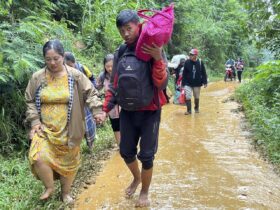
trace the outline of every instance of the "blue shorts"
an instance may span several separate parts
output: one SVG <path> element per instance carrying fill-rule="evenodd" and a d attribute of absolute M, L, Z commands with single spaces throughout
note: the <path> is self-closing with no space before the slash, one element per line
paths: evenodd
<path fill-rule="evenodd" d="M 122 109 L 120 113 L 120 131 L 121 135 L 120 148 L 120 154 L 127 164 L 132 163 L 137 157 L 142 163 L 142 167 L 147 170 L 153 167 L 153 162 L 155 153 L 157 152 L 158 142 L 159 126 L 160 122 L 161 110 L 149 111 L 127 111 Z M 139 142 L 139 153 L 137 150 L 137 146 Z"/>

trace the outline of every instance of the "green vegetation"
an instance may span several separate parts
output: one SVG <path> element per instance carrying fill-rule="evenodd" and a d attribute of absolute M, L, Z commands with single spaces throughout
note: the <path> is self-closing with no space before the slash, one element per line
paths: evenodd
<path fill-rule="evenodd" d="M 242 103 L 245 109 L 246 116 L 247 116 L 251 124 L 256 138 L 255 139 L 257 145 L 263 147 L 264 151 L 272 162 L 280 166 L 280 112 L 279 114 L 280 106 L 280 60 L 276 61 L 272 61 L 264 64 L 258 67 L 256 72 L 252 80 L 248 83 L 243 84 L 236 92 L 236 96 Z"/>
<path fill-rule="evenodd" d="M 176 0 L 172 1 L 154 0 L 117 0 L 113 1 L 103 0 L 90 1 L 86 0 L 42 0 L 38 1 L 16 0 L 0 1 L 0 148 L 0 209 L 52 209 L 65 208 L 57 200 L 58 194 L 51 200 L 46 203 L 40 203 L 36 200 L 42 189 L 42 185 L 32 177 L 26 157 L 29 145 L 27 137 L 28 125 L 24 122 L 25 116 L 24 91 L 31 74 L 44 66 L 42 55 L 42 46 L 47 40 L 56 38 L 61 40 L 66 50 L 73 52 L 79 61 L 88 66 L 97 76 L 102 67 L 102 60 L 105 54 L 114 52 L 122 40 L 115 25 L 115 18 L 119 11 L 126 8 L 137 9 L 148 8 L 159 9 L 167 5 L 171 2 L 175 3 L 175 24 L 171 42 L 164 48 L 169 59 L 175 54 L 188 53 L 191 48 L 195 47 L 199 49 L 201 57 L 206 64 L 208 74 L 212 82 L 223 77 L 225 61 L 229 58 L 236 58 L 240 56 L 244 59 L 246 65 L 244 75 L 254 79 L 249 83 L 241 86 L 237 93 L 238 98 L 243 102 L 247 115 L 251 122 L 256 133 L 257 144 L 266 146 L 271 161 L 278 164 L 280 159 L 279 150 L 279 98 L 279 62 L 270 62 L 259 67 L 255 75 L 256 69 L 264 60 L 272 60 L 273 56 L 279 60 L 279 28 L 280 20 L 279 1 L 265 1 L 235 0 L 224 1 L 202 0 Z M 99 154 L 106 148 L 110 147 L 112 143 L 112 131 L 106 125 L 98 129 L 98 140 L 93 154 Z M 83 158 L 92 157 L 84 144 L 82 146 Z M 173 78 L 170 78 L 170 89 L 173 90 Z M 81 172 L 78 176 L 82 176 Z"/>
<path fill-rule="evenodd" d="M 279 59 L 280 53 L 280 47 L 279 49 L 280 43 L 279 33 L 280 23 L 280 10 L 279 1 L 275 0 L 265 1 L 259 1 L 243 0 L 245 8 L 247 9 L 250 20 L 247 25 L 247 28 L 249 35 L 250 40 L 255 40 L 258 48 L 263 48 L 271 50 Z"/>
<path fill-rule="evenodd" d="M 280 170 L 280 116 L 279 112 L 280 104 L 280 62 L 279 60 L 262 63 L 258 54 L 262 51 L 256 51 L 256 48 L 248 48 L 248 54 L 252 53 L 250 62 L 256 65 L 249 65 L 253 67 L 243 73 L 252 80 L 240 86 L 236 93 L 237 99 L 241 101 L 245 109 L 245 112 L 252 126 L 255 136 L 256 145 L 266 154 L 270 161 L 276 164 L 279 172 Z M 251 1 L 243 0 L 244 8 L 248 10 L 249 20 L 247 25 L 248 35 L 248 39 L 259 49 L 264 48 L 270 50 L 274 55 L 276 59 L 279 59 L 280 52 L 279 49 L 279 43 L 280 9 L 278 1 Z M 273 60 L 270 53 L 266 50 L 263 50 L 263 60 Z M 254 68 L 260 64 L 260 67 Z"/>

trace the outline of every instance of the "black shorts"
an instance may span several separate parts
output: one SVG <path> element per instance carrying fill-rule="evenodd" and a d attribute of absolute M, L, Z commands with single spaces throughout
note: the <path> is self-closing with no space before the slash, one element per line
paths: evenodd
<path fill-rule="evenodd" d="M 149 111 L 127 111 L 122 109 L 120 113 L 120 130 L 121 134 L 120 149 L 120 153 L 126 162 L 126 163 L 133 162 L 137 154 L 138 159 L 142 162 L 146 162 L 153 163 L 155 153 L 157 152 L 158 142 L 159 126 L 160 122 L 161 110 Z M 137 146 L 139 142 L 140 152 L 137 151 Z"/>
<path fill-rule="evenodd" d="M 114 118 L 116 119 L 109 118 L 111 123 L 111 126 L 114 132 L 116 132 L 120 131 L 120 122 L 119 118 Z"/>

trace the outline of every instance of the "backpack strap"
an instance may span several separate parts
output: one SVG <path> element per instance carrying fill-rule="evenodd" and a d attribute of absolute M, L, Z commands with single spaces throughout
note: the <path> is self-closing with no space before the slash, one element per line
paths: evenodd
<path fill-rule="evenodd" d="M 121 45 L 120 46 L 118 52 L 118 59 L 124 54 L 127 48 L 127 44 L 123 44 Z"/>
<path fill-rule="evenodd" d="M 106 77 L 105 70 L 99 75 L 99 79 L 102 85 L 104 84 L 105 78 Z"/>
<path fill-rule="evenodd" d="M 81 72 L 85 74 L 85 72 L 83 66 L 78 62 L 76 62 L 75 67 L 77 69 Z"/>

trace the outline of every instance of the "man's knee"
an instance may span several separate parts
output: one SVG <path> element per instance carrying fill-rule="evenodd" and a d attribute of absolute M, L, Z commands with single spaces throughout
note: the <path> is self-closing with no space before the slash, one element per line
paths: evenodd
<path fill-rule="evenodd" d="M 193 92 L 192 88 L 188 86 L 186 86 L 184 87 L 186 100 L 191 100 L 192 96 L 192 92 Z"/>
<path fill-rule="evenodd" d="M 142 163 L 142 168 L 146 170 L 148 170 L 152 168 L 153 166 L 153 160 L 148 160 L 150 161 L 141 161 Z"/>
<path fill-rule="evenodd" d="M 129 156 L 121 152 L 120 153 L 121 157 L 122 157 L 126 164 L 129 164 L 135 161 L 136 159 L 136 155 L 132 156 Z"/>
<path fill-rule="evenodd" d="M 191 94 L 187 94 L 185 95 L 186 99 L 187 100 L 191 100 L 192 99 L 192 95 Z"/>
<path fill-rule="evenodd" d="M 136 157 L 141 161 L 142 165 L 142 168 L 146 170 L 147 170 L 153 167 L 154 156 L 154 152 L 153 154 L 149 153 L 151 154 L 144 154 L 146 155 L 140 154 Z"/>

